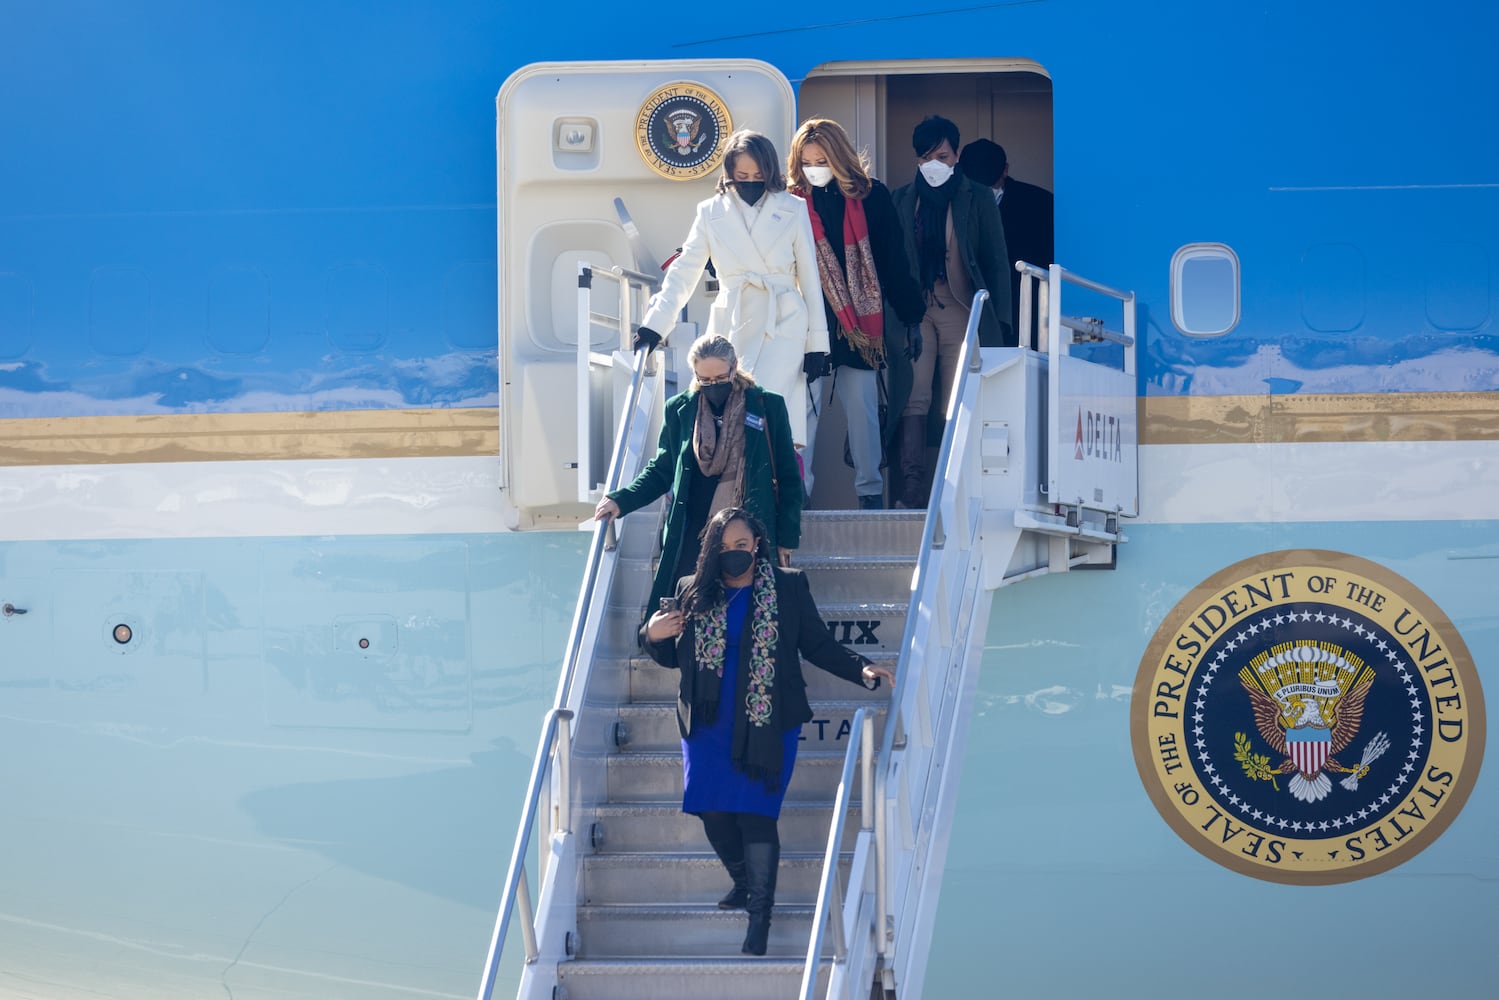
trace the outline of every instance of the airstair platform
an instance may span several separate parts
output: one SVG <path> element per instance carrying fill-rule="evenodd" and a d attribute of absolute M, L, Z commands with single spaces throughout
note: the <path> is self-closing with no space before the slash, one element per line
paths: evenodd
<path fill-rule="evenodd" d="M 811 708 L 780 822 L 781 866 L 767 956 L 740 955 L 748 915 L 715 905 L 731 884 L 695 818 L 681 813 L 682 763 L 675 718 L 677 672 L 656 666 L 638 647 L 638 629 L 658 556 L 662 501 L 594 531 L 554 707 L 545 717 L 478 998 L 492 1000 L 512 921 L 525 944 L 517 1000 L 666 1000 L 685 997 L 913 1000 L 921 996 L 994 590 L 1046 574 L 1114 566 L 1123 521 L 1139 514 L 1133 297 L 1071 274 L 1022 264 L 1021 325 L 1032 333 L 1029 347 L 980 349 L 972 320 L 959 359 L 927 511 L 808 510 L 793 565 L 806 573 L 821 614 L 837 641 L 893 669 L 897 684 L 874 692 L 805 666 Z M 645 352 L 598 354 L 579 339 L 577 389 L 590 397 L 571 469 L 580 506 L 635 476 L 651 452 L 672 367 Z M 1122 333 L 1098 318 L 1061 313 L 1063 283 L 1123 305 Z M 580 281 L 579 321 L 600 322 L 590 302 L 592 281 Z M 616 267 L 610 272 L 622 288 L 643 278 Z M 622 307 L 612 323 L 634 317 Z"/>
<path fill-rule="evenodd" d="M 728 876 L 709 848 L 698 820 L 681 812 L 682 762 L 675 713 L 677 674 L 650 661 L 632 641 L 600 652 L 610 655 L 595 668 L 628 672 L 627 697 L 589 722 L 609 728 L 611 743 L 588 764 L 575 756 L 574 767 L 597 766 L 607 772 L 607 796 L 593 808 L 589 836 L 593 851 L 582 860 L 575 957 L 558 965 L 557 975 L 570 1000 L 789 997 L 798 993 L 838 785 L 856 711 L 865 707 L 873 715 L 876 739 L 882 734 L 890 692 L 887 687 L 871 692 L 809 665 L 803 666 L 814 719 L 803 727 L 803 740 L 781 821 L 782 859 L 767 957 L 739 955 L 747 919 L 745 911 L 719 911 L 715 903 L 730 887 Z M 807 573 L 822 614 L 836 638 L 875 661 L 895 665 L 925 511 L 806 511 L 794 566 Z M 637 598 L 612 604 L 612 613 L 637 624 L 646 586 Z M 840 852 L 840 864 L 846 872 L 853 852 Z M 627 574 L 637 585 L 650 574 Z M 852 812 L 844 827 L 858 828 Z"/>

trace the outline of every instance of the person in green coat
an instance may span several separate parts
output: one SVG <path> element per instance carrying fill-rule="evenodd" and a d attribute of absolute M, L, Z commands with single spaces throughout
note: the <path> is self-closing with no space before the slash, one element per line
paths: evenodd
<path fill-rule="evenodd" d="M 656 454 L 631 484 L 609 493 L 598 503 L 594 517 L 601 520 L 630 514 L 669 492 L 672 496 L 662 540 L 661 556 L 644 613 L 655 612 L 661 598 L 673 595 L 677 579 L 695 572 L 703 530 L 712 515 L 725 508 L 744 507 L 766 526 L 767 538 L 783 567 L 789 566 L 792 549 L 798 548 L 804 492 L 784 398 L 761 387 L 739 367 L 735 349 L 727 337 L 710 333 L 695 340 L 687 356 L 695 376 L 688 390 L 667 400 Z"/>

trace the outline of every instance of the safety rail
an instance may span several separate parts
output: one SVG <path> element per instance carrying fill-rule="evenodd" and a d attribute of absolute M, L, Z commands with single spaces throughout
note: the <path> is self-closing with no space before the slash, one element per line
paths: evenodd
<path fill-rule="evenodd" d="M 854 715 L 851 730 L 859 736 L 849 743 L 836 793 L 829 834 L 799 996 L 803 1000 L 812 1000 L 819 965 L 826 920 L 831 919 L 836 964 L 846 963 L 850 943 L 847 938 L 843 919 L 846 891 L 838 865 L 842 831 L 848 812 L 855 764 L 862 758 L 862 792 L 860 818 L 859 846 L 867 850 L 873 835 L 875 806 L 873 772 L 874 743 L 873 734 L 873 719 L 868 709 L 860 708 Z"/>
<path fill-rule="evenodd" d="M 478 996 L 480 1000 L 491 1000 L 512 910 L 519 903 L 522 909 L 522 928 L 528 965 L 536 961 L 539 953 L 525 863 L 531 832 L 538 823 L 548 770 L 555 756 L 557 800 L 552 807 L 553 833 L 571 834 L 570 785 L 571 755 L 570 722 L 574 712 L 568 707 L 578 681 L 586 635 L 595 634 L 606 608 L 593 598 L 605 580 L 605 553 L 613 554 L 616 544 L 614 518 L 595 525 L 562 664 L 562 670 L 554 706 L 545 718 L 498 912 Z M 638 465 L 644 448 L 630 445 L 641 437 L 636 424 L 642 417 L 642 393 L 651 366 L 648 348 L 635 351 L 631 381 L 616 432 L 605 488 L 610 491 L 625 482 L 627 460 L 633 454 Z"/>
<path fill-rule="evenodd" d="M 1108 341 L 1132 348 L 1135 343 L 1135 328 L 1134 293 L 1121 291 L 1080 276 L 1057 264 L 1043 268 L 1018 260 L 1014 267 L 1022 275 L 1019 320 L 1021 330 L 1032 333 L 1032 349 L 1046 353 L 1051 344 L 1058 340 L 1061 329 L 1066 328 L 1080 335 L 1085 340 Z M 1101 320 L 1093 317 L 1067 317 L 1061 313 L 1061 286 L 1063 281 L 1124 302 L 1123 331 L 1110 331 Z M 1052 302 L 1056 303 L 1056 310 L 1049 308 Z"/>
<path fill-rule="evenodd" d="M 965 496 L 964 462 L 971 464 L 983 423 L 976 418 L 981 360 L 977 330 L 987 291 L 979 289 L 974 298 L 946 414 L 946 426 L 936 467 L 902 639 L 897 671 L 899 698 L 893 699 L 876 769 L 876 798 L 883 823 L 876 826 L 877 907 L 875 917 L 877 951 L 888 986 L 893 988 L 892 965 L 898 927 L 889 900 L 905 896 L 894 891 L 891 868 L 892 836 L 906 831 L 890 829 L 893 809 L 891 782 L 897 736 L 903 738 L 902 754 L 908 758 L 918 751 L 929 766 L 937 751 L 939 705 L 955 686 L 948 683 L 954 666 L 962 667 L 961 658 L 945 658 L 946 673 L 934 683 L 923 668 L 932 661 L 927 649 L 928 640 L 950 640 L 958 636 L 966 599 L 970 609 L 977 589 L 968 580 L 978 540 L 981 501 L 976 490 Z M 920 804 L 912 804 L 919 818 Z M 912 770 L 904 767 L 901 779 Z"/>
<path fill-rule="evenodd" d="M 596 501 L 599 482 L 593 479 L 593 440 L 594 420 L 592 382 L 594 365 L 591 353 L 593 327 L 596 323 L 614 325 L 619 333 L 615 340 L 622 345 L 630 331 L 630 316 L 642 314 L 645 299 L 660 287 L 660 278 L 619 266 L 600 269 L 581 261 L 578 265 L 577 360 L 576 370 L 579 411 L 577 426 L 577 500 L 582 504 Z M 616 282 L 618 314 L 597 312 L 594 308 L 593 288 L 595 279 Z M 638 304 L 643 307 L 638 312 L 633 307 Z"/>
<path fill-rule="evenodd" d="M 956 696 L 949 682 L 954 666 L 962 667 L 962 656 L 937 660 L 928 654 L 927 643 L 952 639 L 980 596 L 970 580 L 979 542 L 980 500 L 971 473 L 982 423 L 976 418 L 981 362 L 977 333 L 987 290 L 975 294 L 946 413 L 946 426 L 935 471 L 896 669 L 896 694 L 890 705 L 871 790 L 866 787 L 862 814 L 873 817 L 874 911 L 859 906 L 852 926 L 846 927 L 842 916 L 847 902 L 840 876 L 832 876 L 851 789 L 847 784 L 853 746 L 845 760 L 845 781 L 840 784 L 802 981 L 802 1000 L 811 998 L 826 919 L 834 920 L 835 962 L 826 995 L 832 997 L 866 998 L 871 982 L 844 960 L 861 933 L 873 936 L 875 955 L 887 988 L 893 988 L 892 962 L 897 922 L 889 901 L 895 894 L 890 867 L 892 821 L 912 818 L 890 815 L 903 799 L 920 823 L 922 804 L 891 792 L 895 751 L 907 759 L 899 780 L 913 781 L 921 792 L 932 761 L 943 759 L 949 735 L 939 723 L 944 702 Z M 862 886 L 869 882 L 870 852 L 856 849 L 847 887 Z M 918 837 L 897 826 L 907 852 Z M 924 667 L 939 661 L 946 669 L 934 678 Z M 863 843 L 867 824 L 858 836 Z"/>
<path fill-rule="evenodd" d="M 528 963 L 534 961 L 539 953 L 529 879 L 525 870 L 525 861 L 553 748 L 559 748 L 557 765 L 564 794 L 556 804 L 556 824 L 558 829 L 570 830 L 571 822 L 566 776 L 570 769 L 570 724 L 574 713 L 564 708 L 553 708 L 545 718 L 527 790 L 527 805 L 513 849 L 508 877 L 478 996 L 484 1000 L 492 996 L 509 921 L 509 913 L 518 904 L 521 911 L 521 929 Z"/>
<path fill-rule="evenodd" d="M 1137 348 L 1135 295 L 1077 275 L 1054 263 L 1046 270 L 1021 261 L 1015 265 L 1022 278 L 1021 315 L 1023 328 L 1029 329 L 1033 287 L 1037 289 L 1036 300 L 1047 306 L 1036 327 L 1045 334 L 1037 349 L 1048 355 L 1045 425 L 1052 437 L 1039 490 L 1043 502 L 1023 517 L 1026 526 L 1040 526 L 1058 516 L 1061 527 L 1086 540 L 1108 545 L 1120 541 L 1119 518 L 1138 516 L 1138 431 L 1136 371 Z M 1119 330 L 1110 329 L 1103 319 L 1063 315 L 1063 284 L 1075 286 L 1120 302 L 1122 319 Z M 1117 344 L 1117 364 L 1111 352 L 1086 361 L 1071 354 L 1075 344 Z M 1088 445 L 1105 444 L 1113 458 L 1112 462 L 1081 463 Z M 1064 416 L 1075 413 L 1079 422 L 1075 436 Z M 1087 510 L 1103 517 L 1101 523 L 1089 525 Z M 1091 424 L 1086 436 L 1080 422 L 1085 411 Z"/>

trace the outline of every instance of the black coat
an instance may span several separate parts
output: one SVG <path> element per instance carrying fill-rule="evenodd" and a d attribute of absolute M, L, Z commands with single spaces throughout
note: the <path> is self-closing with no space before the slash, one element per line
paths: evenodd
<path fill-rule="evenodd" d="M 676 579 L 678 560 L 687 537 L 697 537 L 705 523 L 691 523 L 689 489 L 697 459 L 691 448 L 700 391 L 693 389 L 666 400 L 657 453 L 631 484 L 607 494 L 619 507 L 621 517 L 645 506 L 670 491 L 673 498 L 663 531 L 660 559 L 644 614 L 648 617 L 656 610 L 660 598 L 668 595 Z M 804 496 L 785 403 L 780 396 L 756 386 L 745 389 L 745 417 L 763 420 L 763 428 L 745 427 L 743 507 L 751 511 L 765 527 L 772 550 L 778 547 L 794 549 L 800 545 L 800 523 Z"/>
<path fill-rule="evenodd" d="M 891 356 L 903 356 L 906 326 L 920 323 L 926 309 L 919 286 L 914 278 L 893 201 L 887 186 L 873 179 L 871 189 L 863 200 L 872 254 L 888 318 L 892 312 L 897 323 L 887 322 L 885 331 L 887 364 L 893 363 Z M 821 220 L 825 235 L 840 264 L 846 268 L 846 250 L 843 231 L 846 207 L 846 197 L 834 182 L 824 187 L 811 189 L 811 203 Z M 840 333 L 838 318 L 825 298 L 825 308 L 830 336 L 830 365 L 834 368 L 846 366 L 867 370 L 871 367 Z"/>
<path fill-rule="evenodd" d="M 1011 283 L 1004 270 L 1010 265 L 1003 228 L 992 190 L 964 177 L 950 207 L 955 239 L 972 288 L 989 291 L 978 330 L 980 344 L 985 347 L 1016 346 L 1017 338 L 1012 322 Z M 915 242 L 915 217 L 918 195 L 913 182 L 898 189 L 893 196 L 915 278 L 919 259 Z"/>
<path fill-rule="evenodd" d="M 775 656 L 775 679 L 771 697 L 780 700 L 780 715 L 785 731 L 813 719 L 800 663 L 803 658 L 835 676 L 874 689 L 880 685 L 877 677 L 871 687 L 862 678 L 862 668 L 868 661 L 839 644 L 822 620 L 814 602 L 806 576 L 799 570 L 774 568 L 778 608 L 778 640 Z M 677 711 L 680 735 L 685 738 L 692 733 L 692 710 L 697 672 L 695 657 L 695 628 L 690 619 L 680 635 L 657 642 L 648 641 L 645 624 L 639 630 L 639 643 L 659 665 L 680 671 Z M 741 682 L 751 655 L 752 630 L 746 626 L 741 632 L 739 657 Z M 683 577 L 677 582 L 676 595 L 680 596 L 693 577 Z"/>
<path fill-rule="evenodd" d="M 1012 287 L 1012 319 L 1018 330 L 1019 292 L 1021 277 L 1012 265 L 1020 259 L 1044 269 L 1055 261 L 1054 236 L 1054 196 L 1047 189 L 1008 177 L 1004 186 L 1004 193 L 999 206 L 1010 264 L 1010 276 Z"/>

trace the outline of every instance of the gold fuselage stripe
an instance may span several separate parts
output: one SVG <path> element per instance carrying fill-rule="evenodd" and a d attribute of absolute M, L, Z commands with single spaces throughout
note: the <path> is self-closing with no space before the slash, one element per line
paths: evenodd
<path fill-rule="evenodd" d="M 498 411 L 493 408 L 224 413 L 9 419 L 0 421 L 0 466 L 169 462 L 472 456 L 498 454 Z"/>
<path fill-rule="evenodd" d="M 1436 393 L 1146 397 L 1139 400 L 1140 442 L 1144 444 L 1213 444 L 1420 441 L 1499 441 L 1499 393 L 1483 392 Z"/>
<path fill-rule="evenodd" d="M 484 456 L 497 454 L 499 414 L 495 408 L 461 408 L 17 418 L 0 420 L 0 466 L 103 464 L 114 463 Z M 1150 397 L 1139 399 L 1138 412 L 1141 444 L 1260 444 L 1404 441 L 1499 441 L 1499 392 Z"/>

